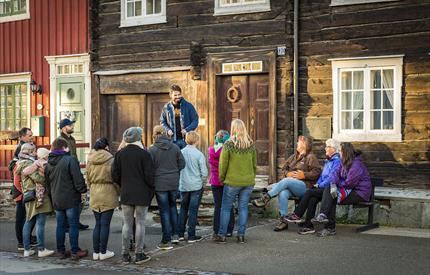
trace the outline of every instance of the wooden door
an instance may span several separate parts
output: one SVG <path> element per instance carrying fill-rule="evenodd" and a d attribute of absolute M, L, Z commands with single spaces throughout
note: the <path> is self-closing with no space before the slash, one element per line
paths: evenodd
<path fill-rule="evenodd" d="M 238 118 L 244 121 L 251 137 L 255 142 L 257 150 L 257 156 L 258 174 L 262 174 L 269 175 L 269 156 L 272 149 L 270 142 L 269 129 L 270 125 L 269 120 L 269 78 L 267 74 L 261 74 L 259 75 L 244 75 L 222 76 L 217 76 L 216 88 L 217 92 L 216 113 L 216 131 L 223 129 L 230 131 L 230 124 L 232 120 Z M 237 96 L 234 96 L 234 93 L 230 93 L 230 101 L 228 97 L 228 91 L 233 88 L 238 91 Z"/>
<path fill-rule="evenodd" d="M 148 94 L 147 97 L 147 117 L 146 122 L 147 120 L 146 127 L 146 145 L 149 147 L 153 142 L 152 143 L 152 138 L 153 130 L 154 126 L 160 124 L 160 120 L 161 112 L 163 107 L 170 99 L 168 94 Z"/>

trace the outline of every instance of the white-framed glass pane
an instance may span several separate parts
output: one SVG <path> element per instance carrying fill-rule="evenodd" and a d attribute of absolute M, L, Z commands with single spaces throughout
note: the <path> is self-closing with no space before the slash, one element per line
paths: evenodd
<path fill-rule="evenodd" d="M 127 2 L 127 17 L 133 17 L 134 15 L 134 2 Z"/>
<path fill-rule="evenodd" d="M 348 71 L 350 72 L 342 72 L 341 75 L 341 89 L 344 90 L 351 90 L 352 86 L 352 72 Z"/>
<path fill-rule="evenodd" d="M 363 129 L 363 112 L 353 112 L 353 129 Z"/>
<path fill-rule="evenodd" d="M 0 128 L 2 129 L 6 129 L 6 121 L 7 120 L 3 119 L 1 120 L 0 121 Z"/>
<path fill-rule="evenodd" d="M 160 14 L 162 9 L 162 0 L 156 0 L 154 1 L 155 3 L 154 7 L 155 5 L 154 13 L 156 14 Z"/>
<path fill-rule="evenodd" d="M 383 108 L 386 109 L 393 109 L 394 103 L 394 91 L 385 91 L 384 89 L 383 94 Z"/>
<path fill-rule="evenodd" d="M 371 111 L 371 116 L 370 120 L 371 124 L 371 129 L 376 130 L 381 129 L 381 111 Z"/>
<path fill-rule="evenodd" d="M 135 4 L 135 9 L 134 16 L 141 16 L 142 14 L 142 2 L 140 0 L 138 1 L 137 1 L 133 4 Z"/>
<path fill-rule="evenodd" d="M 353 92 L 353 109 L 356 110 L 363 110 L 364 105 L 363 100 L 364 100 L 363 96 L 363 92 L 359 91 L 360 92 Z"/>
<path fill-rule="evenodd" d="M 394 70 L 392 69 L 384 69 L 383 72 L 383 88 L 387 89 L 388 88 L 393 88 L 394 86 Z"/>
<path fill-rule="evenodd" d="M 371 70 L 371 88 L 374 89 L 381 89 L 381 71 L 379 70 Z"/>
<path fill-rule="evenodd" d="M 0 111 L 0 119 L 5 119 L 6 117 L 6 112 L 4 108 L 1 108 Z"/>
<path fill-rule="evenodd" d="M 384 111 L 383 114 L 383 129 L 389 129 L 387 130 L 393 129 L 394 113 L 393 111 Z"/>
<path fill-rule="evenodd" d="M 350 110 L 352 106 L 351 92 L 342 92 L 341 95 L 341 103 L 342 101 L 341 109 L 344 110 Z"/>
<path fill-rule="evenodd" d="M 154 14 L 154 1 L 152 0 L 146 0 L 146 14 L 149 15 Z"/>
<path fill-rule="evenodd" d="M 364 72 L 362 71 L 354 71 L 353 74 L 353 89 L 356 90 L 362 90 L 364 86 Z"/>
<path fill-rule="evenodd" d="M 351 129 L 351 112 L 341 112 L 341 128 L 344 129 Z"/>
<path fill-rule="evenodd" d="M 380 109 L 381 107 L 381 91 L 379 90 L 373 90 L 375 91 L 371 91 L 371 95 L 370 100 L 371 100 L 370 104 L 370 108 L 373 109 Z"/>

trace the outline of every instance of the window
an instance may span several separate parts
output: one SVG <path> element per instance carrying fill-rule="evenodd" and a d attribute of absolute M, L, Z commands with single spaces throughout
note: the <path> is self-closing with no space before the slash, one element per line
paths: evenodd
<path fill-rule="evenodd" d="M 166 23 L 166 0 L 121 0 L 121 23 L 120 27 L 124 27 L 142 25 L 151 24 Z"/>
<path fill-rule="evenodd" d="M 29 0 L 0 0 L 0 23 L 3 22 L 13 21 L 26 19 L 30 18 L 29 7 Z"/>
<path fill-rule="evenodd" d="M 385 2 L 400 1 L 398 0 L 331 0 L 331 6 L 339 6 L 346 5 L 361 4 L 372 3 L 381 2 Z"/>
<path fill-rule="evenodd" d="M 244 13 L 263 12 L 270 11 L 270 0 L 215 0 L 215 11 L 214 16 L 218 15 L 239 14 Z"/>
<path fill-rule="evenodd" d="M 401 103 L 402 69 L 403 60 L 402 56 L 391 56 L 387 57 L 374 57 L 355 59 L 332 59 L 333 89 L 333 137 L 343 141 L 401 141 Z"/>
<path fill-rule="evenodd" d="M 28 92 L 27 83 L 24 82 L 22 83 L 0 84 L 0 129 L 8 131 L 16 131 L 23 127 L 28 127 L 28 99 L 27 94 Z"/>

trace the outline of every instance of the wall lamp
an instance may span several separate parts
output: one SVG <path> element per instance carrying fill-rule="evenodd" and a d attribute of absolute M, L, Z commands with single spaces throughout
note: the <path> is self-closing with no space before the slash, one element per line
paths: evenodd
<path fill-rule="evenodd" d="M 40 94 L 42 94 L 43 89 L 41 85 L 36 83 L 35 79 L 34 81 L 33 79 L 30 83 L 30 91 L 31 91 L 33 95 Z"/>

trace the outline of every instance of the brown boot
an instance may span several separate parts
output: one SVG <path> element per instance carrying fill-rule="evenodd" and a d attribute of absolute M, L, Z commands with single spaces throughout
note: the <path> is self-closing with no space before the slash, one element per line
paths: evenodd
<path fill-rule="evenodd" d="M 265 207 L 270 200 L 271 198 L 268 194 L 264 194 L 261 198 L 253 200 L 252 203 L 255 207 L 260 207 L 258 208 Z"/>
<path fill-rule="evenodd" d="M 281 217 L 279 222 L 275 227 L 273 230 L 276 232 L 283 231 L 283 230 L 287 230 L 288 228 L 288 223 L 285 223 L 283 219 L 283 217 Z"/>

